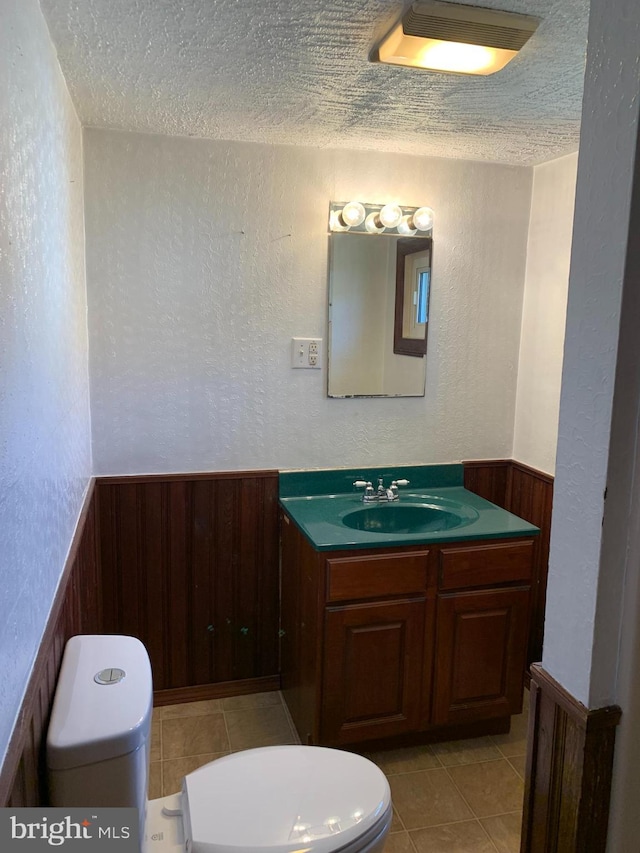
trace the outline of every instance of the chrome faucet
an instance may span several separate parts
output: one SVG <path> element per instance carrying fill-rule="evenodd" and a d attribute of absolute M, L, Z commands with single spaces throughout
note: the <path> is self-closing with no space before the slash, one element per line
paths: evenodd
<path fill-rule="evenodd" d="M 372 483 L 363 479 L 356 480 L 353 484 L 357 488 L 364 488 L 364 492 L 361 500 L 366 503 L 381 502 L 390 502 L 399 500 L 398 486 L 408 486 L 411 482 L 405 479 L 393 480 L 389 487 L 385 487 L 383 477 L 378 477 L 378 483 L 377 490 L 374 490 Z"/>

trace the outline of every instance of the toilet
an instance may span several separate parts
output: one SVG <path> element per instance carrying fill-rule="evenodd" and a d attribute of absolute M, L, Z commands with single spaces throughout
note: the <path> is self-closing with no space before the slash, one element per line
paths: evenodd
<path fill-rule="evenodd" d="M 65 649 L 47 737 L 47 759 L 51 805 L 67 807 L 137 807 L 142 853 L 295 853 L 376 853 L 382 849 L 392 820 L 390 789 L 385 776 L 375 764 L 360 756 L 345 751 L 313 746 L 275 746 L 247 750 L 217 759 L 184 777 L 181 793 L 147 802 L 152 704 L 152 681 L 149 657 L 143 644 L 134 637 L 111 635 L 87 635 L 70 638 Z"/>

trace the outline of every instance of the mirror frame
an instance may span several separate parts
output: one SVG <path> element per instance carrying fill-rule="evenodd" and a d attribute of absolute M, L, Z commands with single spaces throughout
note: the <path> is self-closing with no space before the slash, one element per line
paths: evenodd
<path fill-rule="evenodd" d="M 416 251 L 416 240 L 410 237 L 398 240 L 397 246 L 396 271 L 395 312 L 394 323 L 394 343 L 393 350 L 395 354 L 424 358 L 427 350 L 428 320 L 425 326 L 425 332 L 424 339 L 403 337 L 404 300 L 405 296 L 405 257 Z M 433 238 L 421 238 L 422 246 L 427 239 L 429 243 L 429 266 L 433 269 Z"/>

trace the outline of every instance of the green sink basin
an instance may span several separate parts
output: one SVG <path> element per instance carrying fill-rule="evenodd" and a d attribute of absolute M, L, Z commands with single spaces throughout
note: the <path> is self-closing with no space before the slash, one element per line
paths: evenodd
<path fill-rule="evenodd" d="M 383 503 L 366 505 L 341 515 L 341 523 L 350 528 L 371 533 L 390 534 L 408 534 L 439 531 L 453 529 L 469 524 L 477 518 L 477 513 L 465 511 L 458 513 L 450 507 L 443 507 L 432 504 L 400 503 Z"/>

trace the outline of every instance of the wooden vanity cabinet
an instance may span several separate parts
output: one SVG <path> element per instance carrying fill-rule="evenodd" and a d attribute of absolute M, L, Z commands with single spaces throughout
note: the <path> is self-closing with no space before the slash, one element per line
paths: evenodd
<path fill-rule="evenodd" d="M 327 609 L 324 624 L 324 655 L 322 689 L 321 740 L 328 743 L 348 743 L 397 735 L 418 730 L 421 700 L 422 650 L 425 598 L 410 600 L 379 601 Z"/>
<path fill-rule="evenodd" d="M 530 621 L 530 590 L 533 550 L 533 539 L 485 543 L 479 542 L 440 547 L 438 555 L 439 569 L 436 617 L 435 670 L 432 724 L 437 725 L 472 722 L 481 719 L 510 716 L 521 711 L 523 682 Z"/>
<path fill-rule="evenodd" d="M 432 722 L 436 724 L 464 723 L 486 718 L 509 716 L 521 710 L 522 680 L 526 662 L 526 650 L 529 601 L 529 588 L 476 591 L 438 597 L 434 696 Z"/>
<path fill-rule="evenodd" d="M 282 690 L 303 743 L 344 745 L 423 732 L 437 736 L 438 728 L 453 738 L 457 724 L 469 731 L 469 723 L 494 722 L 520 712 L 528 634 L 532 541 L 528 539 L 332 552 L 316 552 L 286 514 L 282 513 L 282 601 L 281 662 Z"/>
<path fill-rule="evenodd" d="M 423 678 L 429 551 L 424 548 L 397 553 L 351 554 L 343 557 L 325 556 L 325 601 L 320 735 L 323 742 L 344 743 L 383 738 L 418 730 L 424 690 Z"/>

